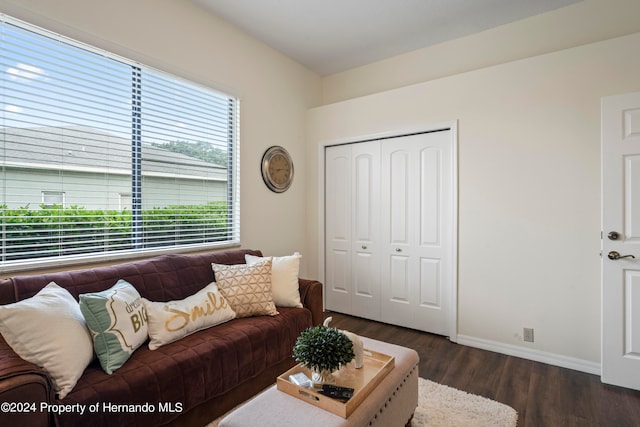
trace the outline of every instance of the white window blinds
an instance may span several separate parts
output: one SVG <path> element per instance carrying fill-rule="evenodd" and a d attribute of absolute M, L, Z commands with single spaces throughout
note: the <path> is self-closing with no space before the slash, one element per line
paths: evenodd
<path fill-rule="evenodd" d="M 27 25 L 5 17 L 0 24 L 0 66 L 3 72 L 0 87 L 3 108 L 0 119 L 0 157 L 2 180 L 0 191 L 2 212 L 1 267 L 40 261 L 85 258 L 89 256 L 121 256 L 152 251 L 169 250 L 235 243 L 239 242 L 239 217 L 237 159 L 238 103 L 237 99 Z M 43 204 L 43 194 L 64 194 L 64 203 L 52 203 L 53 197 Z"/>

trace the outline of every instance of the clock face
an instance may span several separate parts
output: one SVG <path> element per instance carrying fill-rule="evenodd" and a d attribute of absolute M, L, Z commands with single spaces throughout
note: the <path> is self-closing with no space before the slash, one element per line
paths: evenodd
<path fill-rule="evenodd" d="M 290 175 L 291 166 L 287 158 L 281 154 L 276 154 L 269 160 L 269 173 L 275 183 L 279 185 L 285 185 Z"/>
<path fill-rule="evenodd" d="M 263 156 L 262 163 L 262 173 L 263 179 L 268 188 L 273 191 L 278 193 L 286 191 L 292 183 L 293 177 L 293 163 L 289 154 L 284 148 L 277 146 L 273 146 L 266 150 Z"/>

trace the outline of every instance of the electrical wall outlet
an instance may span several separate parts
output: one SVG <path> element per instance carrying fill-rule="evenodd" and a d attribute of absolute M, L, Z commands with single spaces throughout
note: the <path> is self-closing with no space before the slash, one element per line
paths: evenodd
<path fill-rule="evenodd" d="M 523 340 L 526 342 L 534 342 L 534 329 L 532 328 L 523 328 Z"/>

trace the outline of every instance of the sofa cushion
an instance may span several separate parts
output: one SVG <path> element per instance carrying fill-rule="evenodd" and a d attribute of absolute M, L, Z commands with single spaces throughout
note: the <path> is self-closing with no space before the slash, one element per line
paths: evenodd
<path fill-rule="evenodd" d="M 152 351 L 145 346 L 140 347 L 125 365 L 111 375 L 106 375 L 97 363 L 91 364 L 74 389 L 62 403 L 101 404 L 100 412 L 80 414 L 74 413 L 57 416 L 57 423 L 61 426 L 94 425 L 114 425 L 123 426 L 160 425 L 212 398 L 225 394 L 238 385 L 255 377 L 274 364 L 292 358 L 291 351 L 299 334 L 311 325 L 311 313 L 305 308 L 281 308 L 279 316 L 266 316 L 237 319 L 194 333 L 175 342 Z M 114 405 L 154 403 L 156 412 L 103 412 L 103 401 Z M 179 413 L 166 411 L 168 403 L 173 405 L 181 403 Z M 165 404 L 163 412 L 159 410 L 159 402 Z"/>
<path fill-rule="evenodd" d="M 42 368 L 49 373 L 54 383 L 54 387 L 60 398 L 64 398 L 74 387 L 93 357 L 93 347 L 92 340 L 77 302 L 68 291 L 51 282 L 31 298 L 11 304 L 0 306 L 0 331 L 7 342 L 20 357 Z"/>
<path fill-rule="evenodd" d="M 235 318 L 236 314 L 219 291 L 216 283 L 211 283 L 200 291 L 191 296 L 181 300 L 165 302 L 152 302 L 145 299 L 142 300 L 146 309 L 150 341 L 148 346 L 150 350 L 155 350 L 161 346 L 175 341 L 200 330 L 220 324 Z"/>
<path fill-rule="evenodd" d="M 219 289 L 236 313 L 237 317 L 244 317 L 264 315 L 278 315 L 273 299 L 271 281 L 271 275 L 272 259 L 268 259 L 249 265 L 228 265 L 212 263 L 212 267 L 215 274 L 215 279 Z"/>
<path fill-rule="evenodd" d="M 79 295 L 79 305 L 87 325 L 92 333 L 95 352 L 104 371 L 109 374 L 122 366 L 129 358 L 131 354 L 148 339 L 146 315 L 141 297 L 136 289 L 129 283 L 121 279 L 112 287 L 104 291 L 84 294 Z"/>

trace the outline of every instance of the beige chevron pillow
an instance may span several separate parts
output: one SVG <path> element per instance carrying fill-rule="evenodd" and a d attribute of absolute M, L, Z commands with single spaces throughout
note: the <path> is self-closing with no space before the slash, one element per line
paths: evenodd
<path fill-rule="evenodd" d="M 212 263 L 216 282 L 221 293 L 236 313 L 237 318 L 264 315 L 278 315 L 273 299 L 271 278 L 272 274 L 272 260 L 268 259 L 264 261 L 249 265 L 244 264 L 230 265 Z"/>

